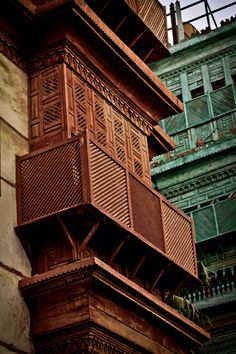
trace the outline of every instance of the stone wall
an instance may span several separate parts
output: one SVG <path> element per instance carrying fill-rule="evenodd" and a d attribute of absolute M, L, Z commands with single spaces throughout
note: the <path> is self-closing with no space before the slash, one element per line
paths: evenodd
<path fill-rule="evenodd" d="M 1 222 L 0 243 L 0 334 L 0 354 L 15 353 L 32 353 L 33 349 L 29 337 L 29 313 L 22 296 L 18 288 L 18 281 L 24 276 L 29 276 L 31 273 L 31 267 L 24 250 L 14 230 L 17 220 L 16 216 L 15 159 L 16 154 L 20 155 L 28 152 L 28 80 L 26 74 L 2 54 L 0 54 L 0 118 L 1 166 L 0 175 L 1 179 L 0 192 L 0 218 Z"/>

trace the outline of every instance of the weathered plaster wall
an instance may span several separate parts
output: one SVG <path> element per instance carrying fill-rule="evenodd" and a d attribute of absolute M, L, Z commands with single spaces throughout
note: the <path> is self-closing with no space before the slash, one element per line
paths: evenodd
<path fill-rule="evenodd" d="M 1 179 L 0 200 L 0 218 L 1 222 L 0 237 L 0 347 L 0 354 L 17 353 L 32 353 L 32 346 L 29 337 L 29 313 L 22 296 L 18 288 L 18 282 L 21 277 L 30 275 L 31 271 L 31 267 L 23 248 L 14 230 L 14 226 L 16 226 L 16 197 L 15 158 L 16 154 L 24 154 L 28 152 L 28 104 L 27 100 L 28 94 L 28 82 L 27 75 L 2 54 L 0 54 L 0 144 L 1 164 L 0 175 Z"/>

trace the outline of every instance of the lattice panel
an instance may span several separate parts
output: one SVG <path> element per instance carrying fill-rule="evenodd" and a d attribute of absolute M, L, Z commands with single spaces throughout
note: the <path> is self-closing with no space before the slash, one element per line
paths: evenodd
<path fill-rule="evenodd" d="M 124 127 L 123 122 L 119 119 L 116 118 L 114 121 L 114 130 L 116 135 L 122 139 L 124 139 Z"/>
<path fill-rule="evenodd" d="M 216 116 L 229 111 L 233 109 L 236 105 L 234 101 L 233 92 L 232 86 L 228 87 L 226 87 L 222 89 L 215 91 L 211 93 L 211 100 L 213 109 L 213 113 L 215 117 Z"/>
<path fill-rule="evenodd" d="M 201 125 L 196 127 L 196 135 L 198 139 L 202 139 L 206 142 L 208 140 L 212 138 L 212 128 L 210 122 L 206 123 L 208 124 L 203 124 Z"/>
<path fill-rule="evenodd" d="M 215 207 L 215 211 L 218 223 L 219 233 L 225 233 L 236 230 L 236 217 L 235 219 L 236 211 L 236 199 L 229 199 L 224 201 L 223 201 L 214 205 Z"/>
<path fill-rule="evenodd" d="M 224 137 L 232 135 L 236 126 L 236 116 L 233 115 L 235 114 L 228 114 L 230 115 L 225 115 L 218 119 L 217 120 L 216 122 L 218 133 L 220 137 Z"/>
<path fill-rule="evenodd" d="M 128 1 L 126 0 L 135 13 L 137 13 L 140 17 L 151 30 L 160 41 L 166 46 L 168 45 L 167 30 L 166 18 L 165 11 L 164 7 L 160 4 L 156 2 L 151 2 L 148 0 L 142 0 L 134 1 L 130 0 Z"/>
<path fill-rule="evenodd" d="M 103 130 L 99 130 L 98 128 L 97 133 L 97 142 L 104 147 L 107 147 L 107 138 L 106 134 Z"/>
<path fill-rule="evenodd" d="M 43 77 L 42 85 L 43 95 L 45 97 L 49 95 L 54 94 L 59 91 L 59 77 L 57 72 L 55 72 L 53 73 L 47 77 Z"/>
<path fill-rule="evenodd" d="M 75 99 L 77 103 L 83 106 L 85 106 L 86 100 L 86 94 L 85 89 L 77 82 L 79 81 L 75 81 Z"/>
<path fill-rule="evenodd" d="M 121 145 L 116 142 L 116 155 L 117 159 L 123 163 L 126 163 L 126 157 L 125 148 Z"/>
<path fill-rule="evenodd" d="M 222 59 L 218 59 L 220 60 L 216 60 L 213 62 L 208 64 L 208 69 L 211 82 L 212 81 L 216 80 L 220 78 L 224 77 L 224 75 L 223 64 Z"/>
<path fill-rule="evenodd" d="M 132 211 L 134 226 L 135 231 L 137 232 L 153 244 L 163 251 L 165 251 L 164 246 L 163 230 L 161 216 L 160 200 L 159 197 L 134 177 L 130 175 L 131 202 L 132 206 Z"/>
<path fill-rule="evenodd" d="M 229 57 L 231 72 L 233 74 L 235 74 L 236 72 L 236 56 L 234 52 L 230 54 Z"/>
<path fill-rule="evenodd" d="M 191 90 L 195 88 L 203 85 L 203 80 L 201 68 L 198 68 L 189 72 L 187 72 L 187 80 L 188 78 L 189 89 Z"/>
<path fill-rule="evenodd" d="M 29 94 L 30 98 L 30 137 L 31 149 L 34 150 L 42 147 L 52 142 L 60 141 L 62 137 L 63 114 L 62 113 L 63 106 L 62 101 L 62 66 L 61 64 L 48 69 L 39 71 L 37 74 L 30 76 Z"/>
<path fill-rule="evenodd" d="M 190 126 L 191 126 L 202 123 L 210 119 L 210 116 L 208 104 L 208 99 L 206 95 L 201 97 L 200 97 L 191 101 L 186 104 L 186 113 L 189 127 Z"/>
<path fill-rule="evenodd" d="M 143 167 L 141 163 L 140 162 L 140 161 L 134 159 L 134 171 L 138 176 L 142 178 L 143 176 Z"/>
<path fill-rule="evenodd" d="M 166 132 L 169 134 L 172 134 L 177 132 L 180 130 L 184 129 L 186 126 L 185 114 L 186 113 L 182 112 L 178 114 L 167 118 L 164 120 L 163 120 Z"/>
<path fill-rule="evenodd" d="M 85 130 L 87 126 L 86 111 L 86 93 L 85 88 L 82 87 L 82 86 L 78 80 L 75 80 L 74 86 L 75 94 L 75 103 L 76 115 L 77 125 L 79 129 Z"/>
<path fill-rule="evenodd" d="M 94 101 L 93 103 L 95 123 L 95 127 L 97 142 L 104 147 L 108 147 L 107 135 L 106 118 L 105 102 L 103 99 L 96 95 L 94 95 Z"/>
<path fill-rule="evenodd" d="M 196 210 L 192 213 L 194 224 L 196 240 L 197 242 L 201 241 L 206 240 L 217 235 L 216 222 L 213 206 L 212 205 L 205 208 Z"/>
<path fill-rule="evenodd" d="M 188 134 L 188 130 L 181 132 L 172 137 L 174 140 L 176 144 L 176 152 L 182 152 L 188 150 L 190 147 L 190 141 Z"/>
<path fill-rule="evenodd" d="M 190 272 L 196 274 L 195 258 L 194 249 L 194 243 L 192 235 L 191 222 L 186 219 L 174 209 L 164 202 L 163 203 L 163 213 L 164 233 L 165 237 L 166 253 L 174 260 L 180 264 L 184 268 Z"/>
<path fill-rule="evenodd" d="M 141 153 L 140 142 L 140 138 L 137 132 L 136 134 L 134 131 L 131 131 L 131 138 L 132 146 L 135 151 L 140 154 Z"/>
<path fill-rule="evenodd" d="M 77 204 L 83 201 L 80 152 L 79 142 L 75 141 L 49 150 L 27 158 L 21 159 L 20 164 L 20 182 L 21 216 L 21 222 L 24 222 L 59 211 Z"/>
<path fill-rule="evenodd" d="M 171 75 L 171 77 L 166 80 L 166 84 L 168 88 L 172 91 L 174 91 L 181 90 L 181 86 L 180 75 L 176 75 L 176 76 Z M 160 77 L 161 79 L 163 78 L 161 77 Z"/>
<path fill-rule="evenodd" d="M 127 150 L 125 138 L 125 133 L 124 118 L 118 114 L 119 113 L 113 111 L 113 118 L 115 141 L 115 155 L 119 161 L 120 161 L 125 164 L 127 164 L 126 152 Z"/>
<path fill-rule="evenodd" d="M 105 123 L 105 113 L 104 106 L 99 102 L 95 102 L 95 119 L 100 122 L 103 123 Z"/>
<path fill-rule="evenodd" d="M 58 102 L 48 107 L 44 108 L 43 113 L 43 119 L 44 129 L 46 129 L 52 126 L 59 124 L 61 121 L 61 106 L 60 102 Z"/>
<path fill-rule="evenodd" d="M 130 226 L 130 220 L 128 199 L 127 188 L 126 173 L 124 169 L 119 165 L 115 161 L 102 151 L 94 144 L 90 142 L 91 162 L 92 184 L 94 202 L 102 208 L 108 212 L 113 216 L 128 226 Z"/>

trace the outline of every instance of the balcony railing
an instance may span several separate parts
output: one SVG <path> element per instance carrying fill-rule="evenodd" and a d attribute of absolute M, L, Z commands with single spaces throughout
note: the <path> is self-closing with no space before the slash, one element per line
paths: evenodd
<path fill-rule="evenodd" d="M 153 189 L 147 186 L 136 176 L 120 163 L 109 155 L 106 151 L 86 135 L 74 138 L 62 143 L 46 149 L 17 158 L 18 210 L 18 225 L 22 226 L 70 208 L 85 204 L 90 204 L 124 227 L 134 234 L 140 236 L 148 243 L 153 245 L 179 265 L 193 275 L 197 275 L 192 223 L 191 219 L 179 210 Z"/>
<path fill-rule="evenodd" d="M 231 266 L 226 268 L 218 270 L 217 272 L 211 274 L 210 284 L 209 288 L 202 287 L 185 295 L 191 302 L 196 303 L 202 308 L 232 301 L 232 299 L 236 299 L 236 266 Z"/>

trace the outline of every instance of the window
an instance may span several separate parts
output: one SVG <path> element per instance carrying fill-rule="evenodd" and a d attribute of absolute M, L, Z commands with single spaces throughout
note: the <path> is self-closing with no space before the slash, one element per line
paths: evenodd
<path fill-rule="evenodd" d="M 204 94 L 204 88 L 205 87 L 202 86 L 198 87 L 194 89 L 191 90 L 191 94 L 192 98 L 195 98 Z"/>

